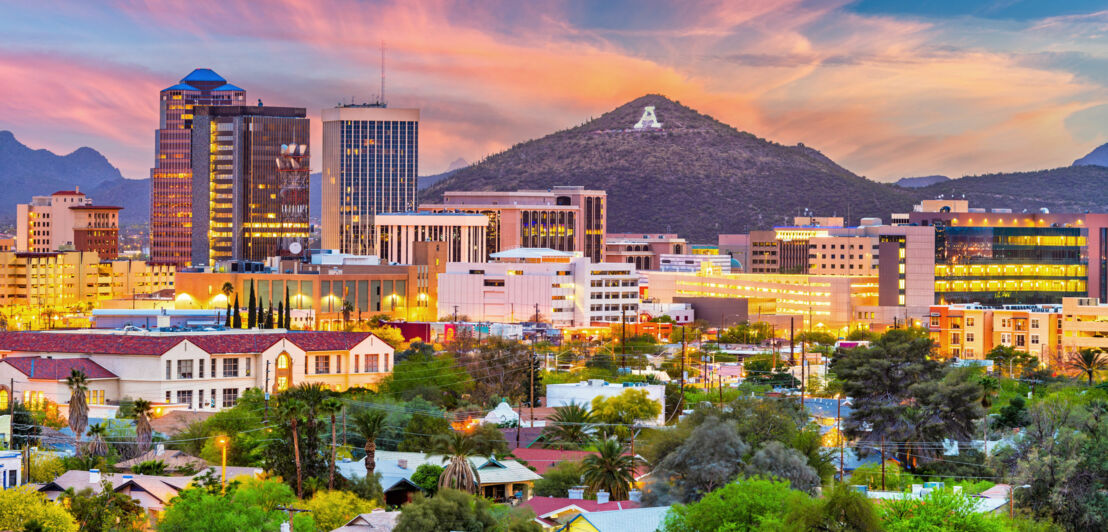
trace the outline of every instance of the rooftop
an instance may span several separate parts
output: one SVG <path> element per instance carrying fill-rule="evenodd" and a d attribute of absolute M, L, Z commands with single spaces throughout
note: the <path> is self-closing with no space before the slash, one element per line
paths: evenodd
<path fill-rule="evenodd" d="M 60 359 L 40 357 L 8 357 L 0 361 L 0 364 L 7 364 L 27 376 L 28 379 L 49 380 L 55 381 L 67 379 L 74 370 L 82 371 L 88 379 L 114 379 L 118 376 L 95 362 L 81 358 L 64 358 Z"/>
<path fill-rule="evenodd" d="M 225 82 L 226 80 L 212 70 L 207 68 L 197 68 L 180 80 L 183 82 L 193 82 L 191 81 L 208 82 L 221 81 Z"/>
<path fill-rule="evenodd" d="M 136 332 L 83 330 L 79 331 L 39 332 L 0 332 L 0 351 L 38 353 L 121 354 L 160 356 L 185 340 L 210 354 L 258 353 L 285 339 L 307 352 L 347 350 L 374 335 L 366 332 L 332 332 L 318 331 L 274 332 L 256 333 L 231 331 L 195 332 Z"/>
<path fill-rule="evenodd" d="M 528 248 L 520 247 L 494 253 L 489 256 L 495 259 L 538 259 L 551 257 L 568 258 L 575 257 L 577 254 L 573 252 L 561 251 L 548 248 Z"/>

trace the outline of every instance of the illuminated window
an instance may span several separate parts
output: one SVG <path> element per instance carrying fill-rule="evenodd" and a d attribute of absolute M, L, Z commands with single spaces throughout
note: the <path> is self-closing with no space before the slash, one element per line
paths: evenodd
<path fill-rule="evenodd" d="M 276 364 L 277 369 L 288 369 L 290 361 L 290 357 L 286 354 L 282 353 L 277 359 Z"/>
<path fill-rule="evenodd" d="M 4 410 L 9 408 L 8 403 L 9 405 L 9 395 L 8 390 L 4 389 L 0 389 L 0 410 Z"/>

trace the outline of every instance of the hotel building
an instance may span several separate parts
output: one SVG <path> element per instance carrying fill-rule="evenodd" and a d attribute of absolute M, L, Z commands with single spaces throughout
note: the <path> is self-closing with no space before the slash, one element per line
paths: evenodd
<path fill-rule="evenodd" d="M 605 238 L 604 255 L 604 260 L 608 262 L 624 262 L 634 264 L 637 270 L 647 270 L 660 269 L 662 255 L 669 254 L 681 255 L 687 253 L 689 249 L 686 241 L 675 234 L 608 233 Z"/>
<path fill-rule="evenodd" d="M 192 127 L 192 265 L 202 266 L 221 261 L 261 261 L 270 256 L 299 256 L 306 252 L 309 229 L 309 150 L 309 121 L 303 108 L 248 106 L 204 106 L 196 105 Z"/>
<path fill-rule="evenodd" d="M 93 205 L 92 200 L 76 188 L 72 191 L 58 191 L 49 196 L 34 196 L 31 203 L 17 205 L 17 223 L 16 250 L 30 252 L 49 252 L 63 250 L 95 252 L 103 259 L 115 259 L 119 253 L 119 241 L 118 236 L 120 207 Z"/>
<path fill-rule="evenodd" d="M 411 265 L 382 265 L 374 257 L 334 255 L 313 255 L 310 264 L 294 260 L 282 261 L 273 268 L 253 268 L 241 263 L 221 264 L 198 271 L 182 271 L 177 274 L 175 309 L 224 309 L 237 295 L 241 309 L 247 308 L 251 285 L 260 306 L 275 308 L 284 301 L 287 290 L 295 324 L 318 330 L 340 330 L 345 322 L 358 322 L 379 314 L 387 314 L 390 318 L 411 321 L 435 320 L 438 316 L 438 276 L 446 268 L 448 250 L 445 242 L 414 242 Z M 234 291 L 229 297 L 221 291 L 225 283 L 230 283 Z M 348 316 L 343 315 L 344 302 L 349 302 L 351 310 Z"/>
<path fill-rule="evenodd" d="M 639 301 L 639 280 L 634 266 L 629 263 L 596 263 L 579 253 L 540 248 L 518 248 L 493 254 L 491 263 L 449 263 L 439 278 L 439 308 L 445 313 L 457 313 L 478 321 L 509 322 L 531 321 L 537 311 L 540 318 L 558 327 L 579 326 L 637 321 Z"/>
<path fill-rule="evenodd" d="M 161 411 L 176 409 L 215 411 L 233 407 L 246 389 L 257 388 L 276 393 L 303 383 L 318 383 L 336 391 L 375 386 L 392 371 L 394 349 L 370 332 L 292 332 L 277 330 L 164 332 L 152 331 L 80 330 L 47 332 L 0 332 L 0 397 L 14 392 L 7 387 L 14 378 L 16 395 L 31 409 L 42 409 L 48 401 L 61 405 L 68 403 L 71 394 L 65 382 L 73 369 L 87 374 L 90 417 L 113 417 L 121 399 L 145 399 L 156 404 Z"/>
<path fill-rule="evenodd" d="M 150 225 L 152 261 L 183 266 L 190 264 L 192 237 L 192 137 L 191 130 L 195 106 L 243 105 L 245 101 L 245 90 L 231 84 L 210 69 L 196 69 L 177 84 L 160 91 L 159 102 L 159 122 L 155 142 L 155 165 L 151 170 L 151 216 Z"/>
<path fill-rule="evenodd" d="M 381 260 L 386 263 L 411 264 L 413 259 L 414 243 L 425 241 L 442 242 L 446 244 L 449 262 L 485 262 L 487 258 L 486 237 L 488 218 L 482 214 L 409 212 L 407 213 L 387 213 L 377 214 L 374 219 L 375 248 Z"/>
<path fill-rule="evenodd" d="M 381 213 L 400 213 L 417 211 L 418 148 L 420 111 L 416 109 L 388 109 L 383 104 L 341 105 L 322 111 L 323 130 L 322 193 L 322 247 L 356 255 L 373 254 L 375 241 L 373 232 L 375 216 Z"/>
<path fill-rule="evenodd" d="M 545 248 L 569 252 L 580 252 L 594 262 L 604 261 L 606 218 L 606 191 L 587 190 L 580 186 L 556 186 L 546 190 L 532 190 L 508 192 L 472 191 L 452 191 L 444 193 L 443 204 L 421 205 L 419 210 L 430 212 L 461 212 L 485 214 L 489 220 L 486 236 L 488 240 L 487 250 L 491 254 L 516 248 Z"/>
<path fill-rule="evenodd" d="M 993 306 L 1015 304 L 1060 303 L 1064 297 L 1095 297 L 1108 301 L 1108 214 L 1050 213 L 1013 213 L 999 209 L 992 212 L 939 202 L 926 207 L 937 211 L 919 210 L 909 215 L 912 224 L 933 227 L 935 234 L 935 303 L 979 303 Z M 970 212 L 956 212 L 967 208 Z"/>

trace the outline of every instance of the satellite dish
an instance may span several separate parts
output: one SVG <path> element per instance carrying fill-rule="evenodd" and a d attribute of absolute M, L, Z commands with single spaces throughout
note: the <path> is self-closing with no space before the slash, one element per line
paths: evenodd
<path fill-rule="evenodd" d="M 298 254 L 301 252 L 302 248 L 301 244 L 298 242 L 294 242 L 289 245 L 289 250 L 293 255 Z"/>

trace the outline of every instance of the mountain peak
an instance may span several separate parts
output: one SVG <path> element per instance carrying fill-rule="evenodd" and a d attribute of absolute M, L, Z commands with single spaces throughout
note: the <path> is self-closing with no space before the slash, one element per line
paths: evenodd
<path fill-rule="evenodd" d="M 1108 167 L 1108 142 L 1096 148 L 1085 156 L 1074 161 L 1072 166 L 1103 166 Z"/>
<path fill-rule="evenodd" d="M 643 118 L 647 108 L 652 107 L 656 122 L 661 124 L 660 128 L 646 127 L 647 131 L 666 131 L 689 130 L 721 127 L 730 128 L 711 117 L 700 113 L 678 102 L 660 94 L 647 94 L 628 102 L 584 124 L 579 128 L 589 131 L 631 130 Z"/>

